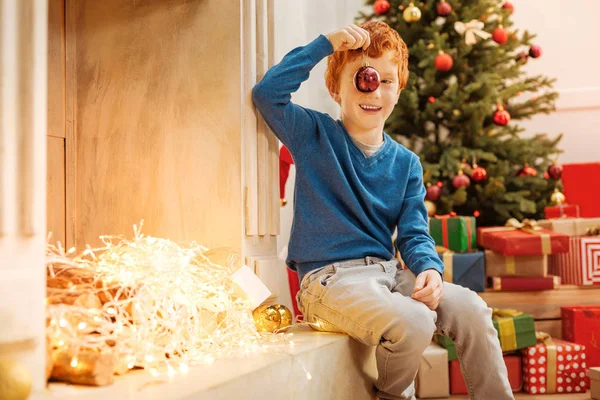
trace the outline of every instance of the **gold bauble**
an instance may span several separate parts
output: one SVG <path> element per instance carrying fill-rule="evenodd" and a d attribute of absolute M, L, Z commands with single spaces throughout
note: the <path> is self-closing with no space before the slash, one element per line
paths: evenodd
<path fill-rule="evenodd" d="M 293 317 L 291 312 L 286 306 L 277 304 L 279 305 L 275 305 L 275 306 L 280 314 L 281 320 L 280 328 L 286 327 L 292 325 L 293 321 Z"/>
<path fill-rule="evenodd" d="M 283 198 L 281 199 L 280 200 L 280 206 L 282 207 L 286 206 L 287 202 L 287 199 Z"/>
<path fill-rule="evenodd" d="M 417 7 L 411 2 L 408 7 L 404 10 L 403 15 L 404 20 L 409 23 L 418 22 L 421 18 L 421 10 Z"/>
<path fill-rule="evenodd" d="M 11 359 L 0 360 L 0 399 L 5 400 L 24 400 L 28 398 L 31 392 L 32 386 L 32 377 L 28 369 L 23 364 Z"/>
<path fill-rule="evenodd" d="M 276 306 L 272 305 L 262 305 L 253 310 L 253 317 L 256 327 L 259 332 L 272 332 L 281 327 L 281 315 L 279 311 Z"/>
<path fill-rule="evenodd" d="M 425 205 L 427 209 L 428 213 L 429 216 L 431 217 L 435 215 L 436 211 L 436 207 L 435 203 L 429 200 L 425 200 Z"/>
<path fill-rule="evenodd" d="M 550 199 L 552 204 L 555 205 L 559 205 L 565 203 L 566 199 L 564 194 L 561 192 L 560 192 L 558 188 L 555 188 L 554 193 L 552 194 Z"/>

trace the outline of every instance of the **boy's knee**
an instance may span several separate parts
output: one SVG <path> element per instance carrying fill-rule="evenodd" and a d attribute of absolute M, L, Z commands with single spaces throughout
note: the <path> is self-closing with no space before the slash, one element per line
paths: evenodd
<path fill-rule="evenodd" d="M 471 321 L 476 323 L 482 321 L 486 321 L 491 319 L 491 310 L 479 295 L 472 291 L 465 291 L 464 295 L 461 296 L 460 306 L 460 310 L 454 310 L 454 312 L 460 312 L 462 318 L 466 321 Z"/>
<path fill-rule="evenodd" d="M 395 342 L 402 340 L 411 343 L 411 346 L 425 348 L 430 342 L 436 329 L 436 313 L 432 311 L 423 303 L 419 303 L 401 312 L 401 319 L 397 323 L 390 333 L 390 340 Z"/>

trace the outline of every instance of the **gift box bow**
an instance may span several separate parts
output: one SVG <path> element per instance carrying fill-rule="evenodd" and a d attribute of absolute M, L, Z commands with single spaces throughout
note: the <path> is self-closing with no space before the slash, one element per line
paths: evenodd
<path fill-rule="evenodd" d="M 555 393 L 556 391 L 557 376 L 561 375 L 565 376 L 569 373 L 569 369 L 565 368 L 562 370 L 557 370 L 557 347 L 552 338 L 548 333 L 540 331 L 536 331 L 536 341 L 543 343 L 546 348 L 547 356 L 547 364 L 546 389 L 547 393 Z M 576 360 L 565 362 L 565 366 L 570 366 L 574 364 Z"/>
<path fill-rule="evenodd" d="M 522 222 L 517 220 L 516 218 L 511 218 L 506 222 L 504 227 L 485 228 L 485 232 L 505 231 L 509 231 L 518 230 L 531 234 L 539 235 L 541 239 L 542 251 L 543 254 L 551 254 L 552 250 L 550 234 L 542 232 L 543 228 L 539 226 L 536 220 L 530 219 L 524 219 Z"/>
<path fill-rule="evenodd" d="M 600 236 L 600 226 L 593 226 L 595 227 L 590 227 L 586 229 L 585 237 L 586 236 Z"/>
<path fill-rule="evenodd" d="M 492 320 L 496 320 L 498 326 L 498 330 L 502 344 L 503 351 L 509 351 L 517 348 L 517 341 L 514 321 L 514 317 L 523 315 L 523 313 L 514 309 L 503 309 L 493 308 Z"/>

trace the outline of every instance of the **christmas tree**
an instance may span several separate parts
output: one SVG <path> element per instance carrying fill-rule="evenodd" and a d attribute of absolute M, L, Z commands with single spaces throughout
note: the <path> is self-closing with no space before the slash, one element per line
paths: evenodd
<path fill-rule="evenodd" d="M 409 81 L 385 127 L 387 133 L 416 152 L 421 158 L 424 170 L 424 182 L 428 186 L 426 200 L 430 213 L 445 214 L 452 212 L 462 215 L 475 215 L 479 226 L 502 225 L 511 217 L 540 219 L 544 217 L 544 207 L 562 195 L 553 191 L 562 188 L 560 180 L 562 169 L 555 161 L 560 150 L 556 148 L 562 135 L 551 138 L 544 134 L 525 137 L 516 122 L 539 113 L 551 113 L 558 93 L 552 91 L 554 80 L 543 76 L 526 76 L 523 65 L 541 56 L 541 48 L 533 42 L 535 35 L 514 29 L 510 18 L 515 8 L 510 2 L 497 0 L 376 0 L 366 2 L 374 7 L 371 14 L 361 13 L 356 21 L 381 20 L 397 30 L 409 48 Z"/>

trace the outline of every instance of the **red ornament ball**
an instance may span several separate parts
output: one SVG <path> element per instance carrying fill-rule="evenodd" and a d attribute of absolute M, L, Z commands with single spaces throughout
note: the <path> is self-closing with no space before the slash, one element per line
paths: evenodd
<path fill-rule="evenodd" d="M 526 52 L 521 52 L 517 55 L 516 60 L 516 61 L 523 64 L 527 63 L 529 56 Z"/>
<path fill-rule="evenodd" d="M 444 0 L 441 1 L 441 2 L 436 5 L 436 10 L 438 15 L 441 16 L 448 16 L 452 11 L 452 7 L 449 3 Z"/>
<path fill-rule="evenodd" d="M 434 98 L 436 97 L 430 96 L 428 100 L 430 103 L 434 103 L 436 99 Z"/>
<path fill-rule="evenodd" d="M 464 174 L 461 169 L 458 175 L 455 176 L 452 181 L 452 184 L 454 188 L 458 189 L 462 187 L 467 188 L 470 184 L 470 180 L 468 176 Z"/>
<path fill-rule="evenodd" d="M 436 185 L 432 185 L 427 188 L 426 193 L 426 200 L 429 200 L 433 202 L 437 201 L 441 194 L 441 188 Z"/>
<path fill-rule="evenodd" d="M 480 211 L 476 210 L 475 209 L 474 214 L 473 212 L 474 217 L 479 217 L 480 215 Z"/>
<path fill-rule="evenodd" d="M 443 182 L 439 181 L 435 184 L 439 187 L 442 188 L 443 186 Z"/>
<path fill-rule="evenodd" d="M 376 0 L 374 4 L 374 10 L 375 14 L 380 15 L 386 14 L 389 10 L 390 10 L 391 6 L 388 0 Z"/>
<path fill-rule="evenodd" d="M 511 117 L 509 113 L 505 110 L 502 108 L 500 108 L 494 113 L 493 118 L 494 122 L 498 125 L 503 126 L 507 125 L 510 121 Z"/>
<path fill-rule="evenodd" d="M 367 66 L 363 66 L 355 73 L 354 80 L 355 86 L 360 92 L 364 92 L 366 93 L 376 91 L 380 84 L 380 77 L 378 72 L 373 67 Z"/>
<path fill-rule="evenodd" d="M 487 177 L 487 171 L 482 167 L 478 166 L 474 166 L 472 170 L 471 179 L 475 182 L 480 182 L 484 181 Z"/>
<path fill-rule="evenodd" d="M 557 180 L 561 179 L 562 173 L 563 173 L 563 169 L 562 165 L 558 164 L 556 162 L 554 163 L 548 167 L 547 172 L 547 173 L 552 179 Z"/>
<path fill-rule="evenodd" d="M 503 4 L 502 8 L 508 10 L 510 14 L 513 14 L 514 10 L 514 6 L 511 2 L 507 1 Z"/>
<path fill-rule="evenodd" d="M 529 176 L 537 176 L 537 170 L 534 168 L 528 165 L 526 165 L 518 172 L 518 176 L 522 177 Z"/>
<path fill-rule="evenodd" d="M 444 72 L 448 71 L 452 68 L 453 64 L 453 60 L 452 58 L 449 54 L 445 53 L 441 53 L 436 56 L 436 57 L 434 61 L 434 65 L 437 70 Z"/>
<path fill-rule="evenodd" d="M 492 39 L 499 44 L 504 44 L 508 41 L 509 37 L 509 35 L 508 31 L 501 26 L 500 26 L 496 28 L 495 28 L 492 34 Z"/>
<path fill-rule="evenodd" d="M 529 52 L 529 56 L 531 56 L 533 58 L 539 58 L 542 54 L 542 50 L 540 46 L 538 45 L 534 45 L 530 47 Z"/>

